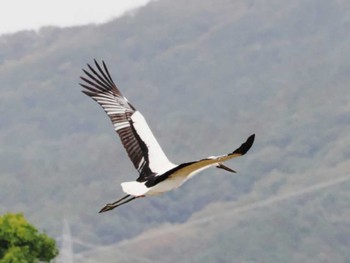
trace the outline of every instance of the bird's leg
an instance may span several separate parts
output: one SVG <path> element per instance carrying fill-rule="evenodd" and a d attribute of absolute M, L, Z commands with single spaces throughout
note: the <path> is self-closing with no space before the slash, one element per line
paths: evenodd
<path fill-rule="evenodd" d="M 113 209 L 119 206 L 127 203 L 137 198 L 143 197 L 145 196 L 134 196 L 130 197 L 130 195 L 127 195 L 122 198 L 116 201 L 117 202 L 110 203 L 108 204 L 99 211 L 99 213 L 105 212 Z M 126 198 L 131 197 L 128 199 Z M 124 200 L 126 201 L 123 201 Z M 122 201 L 124 202 L 121 202 Z"/>
<path fill-rule="evenodd" d="M 110 206 L 115 205 L 127 198 L 131 196 L 129 195 L 127 195 L 118 200 L 112 203 L 106 204 L 108 205 L 112 205 Z"/>
<path fill-rule="evenodd" d="M 112 203 L 109 203 L 100 210 L 99 213 L 105 212 L 113 209 L 122 201 L 131 196 L 129 195 L 127 195 L 118 200 Z"/>

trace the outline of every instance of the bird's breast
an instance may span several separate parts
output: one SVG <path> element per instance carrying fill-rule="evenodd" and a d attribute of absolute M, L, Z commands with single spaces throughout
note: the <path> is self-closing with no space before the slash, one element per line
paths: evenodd
<path fill-rule="evenodd" d="M 147 195 L 156 195 L 173 190 L 181 185 L 187 180 L 186 176 L 179 176 L 173 177 L 169 176 L 166 180 L 160 182 L 154 186 L 150 188 L 150 189 L 147 193 Z"/>

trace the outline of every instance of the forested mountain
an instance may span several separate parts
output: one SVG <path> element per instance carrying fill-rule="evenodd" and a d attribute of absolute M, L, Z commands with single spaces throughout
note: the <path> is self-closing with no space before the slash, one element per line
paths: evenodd
<path fill-rule="evenodd" d="M 35 224 L 60 241 L 63 220 L 70 222 L 73 239 L 96 245 L 97 249 L 76 244 L 74 248 L 79 262 L 136 262 L 350 262 L 349 174 L 350 140 L 350 2 L 344 0 L 330 1 L 324 0 L 296 1 L 220 0 L 159 0 L 129 14 L 105 24 L 66 28 L 46 27 L 37 32 L 26 31 L 0 36 L 0 212 L 22 212 Z M 120 182 L 136 178 L 137 174 L 127 156 L 108 118 L 96 103 L 80 92 L 79 78 L 86 63 L 92 63 L 94 58 L 105 61 L 117 85 L 133 105 L 142 112 L 169 158 L 176 163 L 227 153 L 235 149 L 252 133 L 256 133 L 255 144 L 248 154 L 226 164 L 239 172 L 234 175 L 212 169 L 204 172 L 177 190 L 162 196 L 138 200 L 105 214 L 97 213 L 104 204 L 122 196 Z"/>

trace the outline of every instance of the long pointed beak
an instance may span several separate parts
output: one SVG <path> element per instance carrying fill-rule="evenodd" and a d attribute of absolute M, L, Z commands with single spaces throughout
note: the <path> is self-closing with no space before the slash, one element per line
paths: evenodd
<path fill-rule="evenodd" d="M 223 169 L 230 172 L 235 173 L 236 173 L 236 171 L 226 166 L 221 163 L 220 163 L 215 167 L 222 169 Z"/>

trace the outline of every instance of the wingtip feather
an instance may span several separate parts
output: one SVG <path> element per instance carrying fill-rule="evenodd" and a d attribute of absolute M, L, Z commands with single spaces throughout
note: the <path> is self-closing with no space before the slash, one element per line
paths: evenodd
<path fill-rule="evenodd" d="M 255 138 L 255 134 L 250 135 L 247 139 L 246 142 L 245 142 L 237 149 L 233 152 L 231 153 L 234 154 L 239 154 L 243 155 L 247 153 L 252 146 L 254 142 Z"/>

